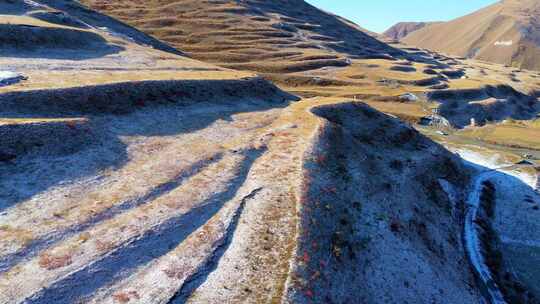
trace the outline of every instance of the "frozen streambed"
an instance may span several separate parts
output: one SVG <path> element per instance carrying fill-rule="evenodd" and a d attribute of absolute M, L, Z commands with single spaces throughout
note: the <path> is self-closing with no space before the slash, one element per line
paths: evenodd
<path fill-rule="evenodd" d="M 21 74 L 15 72 L 9 71 L 1 71 L 0 69 L 0 87 L 5 86 L 12 85 L 17 83 L 23 80 L 28 79 L 26 77 Z"/>
<path fill-rule="evenodd" d="M 526 286 L 533 295 L 540 294 L 538 283 L 540 276 L 540 268 L 531 266 L 540 263 L 540 213 L 539 209 L 540 197 L 535 190 L 538 180 L 537 173 L 526 166 L 513 164 L 503 159 L 498 155 L 492 155 L 459 149 L 460 156 L 471 164 L 478 166 L 480 171 L 472 183 L 467 202 L 469 206 L 464 230 L 469 257 L 477 273 L 484 284 L 491 303 L 506 303 L 486 264 L 485 258 L 482 254 L 480 238 L 476 224 L 477 213 L 480 203 L 483 182 L 490 181 L 496 189 L 495 196 L 496 202 L 495 215 L 492 221 L 493 227 L 501 239 L 501 250 L 508 267 L 514 273 L 517 281 Z"/>

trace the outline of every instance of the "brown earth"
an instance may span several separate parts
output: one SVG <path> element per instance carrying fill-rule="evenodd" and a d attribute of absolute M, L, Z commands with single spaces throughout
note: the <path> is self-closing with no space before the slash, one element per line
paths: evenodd
<path fill-rule="evenodd" d="M 425 48 L 458 56 L 488 61 L 507 65 L 518 68 L 534 70 L 540 70 L 540 63 L 537 59 L 540 55 L 540 38 L 538 34 L 540 27 L 540 3 L 535 0 L 503 0 L 469 15 L 447 22 L 432 25 L 419 30 L 407 36 L 403 41 L 410 45 Z"/>

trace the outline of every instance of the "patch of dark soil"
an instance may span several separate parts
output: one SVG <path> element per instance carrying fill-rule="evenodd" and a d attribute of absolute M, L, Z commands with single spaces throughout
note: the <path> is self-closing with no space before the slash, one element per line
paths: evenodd
<path fill-rule="evenodd" d="M 433 75 L 437 75 L 439 74 L 436 70 L 428 68 L 424 69 L 423 72 L 424 74 Z"/>
<path fill-rule="evenodd" d="M 446 83 L 443 83 L 435 85 L 429 87 L 428 89 L 433 90 L 442 90 L 450 88 L 448 87 L 450 86 Z"/>
<path fill-rule="evenodd" d="M 435 77 L 426 78 L 415 80 L 405 80 L 399 79 L 401 80 L 395 80 L 389 79 L 390 82 L 394 82 L 401 85 L 406 85 L 421 86 L 425 87 L 426 86 L 431 86 L 440 84 L 441 81 L 446 81 L 445 77 L 437 76 Z"/>
<path fill-rule="evenodd" d="M 317 77 L 297 75 L 266 74 L 264 74 L 263 77 L 268 80 L 278 84 L 282 84 L 288 87 L 302 87 L 306 86 L 309 87 L 311 86 L 316 87 L 339 86 L 357 86 L 362 85 L 358 83 L 321 77 Z"/>
<path fill-rule="evenodd" d="M 438 64 L 431 64 L 426 66 L 427 70 L 428 69 L 438 70 L 445 69 L 449 68 L 449 66 L 445 64 L 441 63 L 436 63 Z"/>
<path fill-rule="evenodd" d="M 301 61 L 318 60 L 326 60 L 339 59 L 339 57 L 334 55 L 314 55 L 310 56 L 306 56 L 293 60 L 296 61 Z"/>
<path fill-rule="evenodd" d="M 278 63 L 271 65 L 263 63 L 233 64 L 222 65 L 226 67 L 239 70 L 255 70 L 264 73 L 286 73 L 303 72 L 317 69 L 325 67 L 345 67 L 351 64 L 349 60 L 343 60 L 337 59 L 335 60 L 313 60 L 301 62 L 289 63 Z"/>
<path fill-rule="evenodd" d="M 13 160 L 17 158 L 17 155 L 9 153 L 1 152 L 0 153 L 0 162 L 7 162 Z"/>
<path fill-rule="evenodd" d="M 390 67 L 390 70 L 394 71 L 405 72 L 416 72 L 416 68 L 409 66 L 397 65 Z"/>

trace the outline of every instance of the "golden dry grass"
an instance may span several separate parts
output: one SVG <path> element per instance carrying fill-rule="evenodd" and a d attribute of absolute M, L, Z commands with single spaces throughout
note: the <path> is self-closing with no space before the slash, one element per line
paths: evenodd
<path fill-rule="evenodd" d="M 537 120 L 533 122 L 508 122 L 496 125 L 490 125 L 479 128 L 471 128 L 460 132 L 463 136 L 480 140 L 488 143 L 493 144 L 517 148 L 522 148 L 540 150 L 540 122 Z"/>
<path fill-rule="evenodd" d="M 156 0 L 142 2 L 130 0 L 111 1 L 93 0 L 80 1 L 89 7 L 117 18 L 187 53 L 194 58 L 236 69 L 270 73 L 289 73 L 316 69 L 327 66 L 342 66 L 348 64 L 344 60 L 349 54 L 362 57 L 399 52 L 365 34 L 359 27 L 347 21 L 321 11 L 302 1 L 247 1 L 243 2 L 223 1 L 215 2 L 192 0 L 160 1 Z M 336 52 L 327 52 L 331 48 Z"/>
<path fill-rule="evenodd" d="M 137 147 L 129 150 L 129 161 L 118 168 L 104 170 L 103 178 L 112 180 L 105 190 L 101 187 L 91 188 L 64 196 L 58 204 L 53 198 L 47 201 L 56 208 L 47 211 L 47 216 L 33 221 L 31 225 L 20 225 L 29 231 L 0 226 L 0 234 L 11 248 L 21 247 L 45 234 L 68 229 L 73 225 L 86 222 L 100 214 L 153 191 L 177 178 L 179 172 L 187 171 L 194 160 L 214 161 L 215 155 L 225 153 L 224 157 L 184 181 L 175 188 L 142 205 L 138 205 L 115 217 L 98 223 L 79 234 L 60 241 L 56 251 L 46 250 L 37 256 L 38 271 L 46 270 L 60 277 L 62 268 L 75 269 L 76 263 L 89 264 L 118 247 L 135 235 L 141 235 L 175 212 L 184 212 L 228 184 L 244 160 L 240 150 L 265 150 L 264 155 L 253 164 L 249 187 L 260 184 L 278 193 L 252 205 L 263 209 L 256 221 L 264 220 L 263 226 L 250 225 L 249 254 L 243 271 L 250 274 L 245 284 L 255 290 L 253 297 L 262 302 L 269 298 L 276 303 L 282 299 L 291 261 L 294 257 L 298 185 L 302 169 L 302 159 L 309 142 L 321 124 L 322 118 L 311 114 L 312 107 L 334 104 L 355 99 L 363 100 L 381 111 L 392 114 L 412 123 L 430 113 L 431 105 L 424 102 L 395 102 L 401 94 L 412 92 L 419 94 L 429 89 L 416 82 L 432 77 L 421 72 L 428 66 L 424 63 L 401 62 L 379 59 L 353 59 L 342 67 L 340 63 L 346 52 L 337 54 L 312 47 L 327 38 L 310 37 L 302 48 L 285 33 L 269 26 L 278 19 L 293 24 L 299 28 L 310 28 L 314 25 L 271 15 L 255 17 L 247 13 L 246 8 L 232 2 L 190 1 L 119 1 L 115 2 L 105 1 L 87 1 L 97 8 L 129 19 L 131 23 L 155 35 L 184 47 L 195 57 L 217 63 L 222 66 L 243 69 L 247 72 L 218 68 L 212 65 L 129 44 L 124 56 L 128 57 L 134 51 L 144 52 L 153 61 L 152 69 L 138 67 L 130 71 L 103 69 L 103 63 L 88 70 L 46 71 L 32 70 L 24 71 L 30 80 L 0 90 L 2 92 L 91 85 L 142 80 L 219 79 L 242 78 L 261 71 L 286 90 L 312 94 L 315 98 L 305 98 L 282 109 L 273 109 L 269 111 L 237 113 L 230 119 L 222 118 L 208 127 L 213 133 L 197 130 L 185 135 L 150 136 L 141 134 L 121 136 L 123 141 Z M 495 79 L 482 80 L 479 76 L 466 79 L 448 80 L 452 88 L 476 88 Z M 1 119 L 0 124 L 21 124 L 37 122 L 78 121 L 84 119 Z M 139 295 L 119 290 L 111 295 L 116 302 L 126 302 Z M 271 227 L 287 230 L 282 240 L 272 239 Z M 170 280 L 185 270 L 180 266 L 165 269 Z M 415 72 L 401 72 L 390 69 L 400 63 L 412 66 Z M 40 288 L 54 280 L 44 280 L 38 284 L 22 283 L 29 290 Z M 277 270 L 272 274 L 256 271 L 259 265 L 271 265 Z M 26 279 L 35 274 L 31 271 L 23 272 L 16 269 L 12 274 Z M 155 124 L 182 124 L 174 119 L 163 119 L 159 117 Z M 208 242 L 208 231 L 204 225 L 200 241 Z M 272 254 L 261 246 L 280 250 L 279 254 Z M 195 242 L 195 251 L 205 251 Z M 170 161 L 181 156 L 179 163 Z M 262 240 L 261 236 L 269 236 L 270 240 Z"/>
<path fill-rule="evenodd" d="M 215 80 L 236 79 L 253 76 L 252 73 L 246 72 L 227 70 L 199 71 L 195 70 L 175 71 L 159 71 L 142 69 L 135 72 L 131 71 L 89 71 L 85 72 L 77 71 L 29 71 L 25 74 L 29 77 L 29 80 L 7 87 L 0 87 L 0 93 L 44 89 L 60 88 L 79 87 L 103 84 L 110 84 L 137 81 L 168 80 Z"/>

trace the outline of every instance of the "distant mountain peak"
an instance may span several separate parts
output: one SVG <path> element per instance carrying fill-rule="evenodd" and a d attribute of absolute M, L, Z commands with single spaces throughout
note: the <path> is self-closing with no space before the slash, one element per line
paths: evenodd
<path fill-rule="evenodd" d="M 540 1 L 534 0 L 504 0 L 457 19 L 418 30 L 404 38 L 405 43 L 416 46 L 450 54 L 503 64 L 525 69 L 540 70 L 540 63 L 537 59 L 540 54 Z"/>
<path fill-rule="evenodd" d="M 399 22 L 393 26 L 383 33 L 383 36 L 398 41 L 404 38 L 413 32 L 423 28 L 430 25 L 438 23 L 439 22 Z"/>

